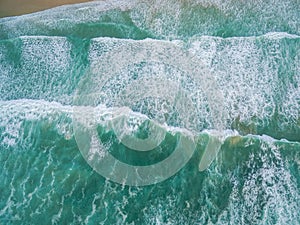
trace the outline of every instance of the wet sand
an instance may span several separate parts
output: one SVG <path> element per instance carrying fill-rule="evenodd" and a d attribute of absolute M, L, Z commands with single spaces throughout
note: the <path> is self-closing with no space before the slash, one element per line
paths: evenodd
<path fill-rule="evenodd" d="M 62 5 L 68 4 L 72 4 L 91 1 L 92 0 L 0 0 L 0 17 L 15 16 L 19 15 L 26 14 L 51 8 Z"/>

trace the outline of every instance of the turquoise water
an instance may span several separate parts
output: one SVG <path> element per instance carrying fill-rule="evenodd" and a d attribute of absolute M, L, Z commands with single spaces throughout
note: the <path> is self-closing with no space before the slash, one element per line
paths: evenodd
<path fill-rule="evenodd" d="M 298 1 L 225 1 L 195 1 L 115 1 L 95 2 L 64 6 L 32 14 L 0 19 L 0 224 L 300 224 L 300 53 L 300 5 Z M 109 154 L 120 161 L 111 161 Z"/>

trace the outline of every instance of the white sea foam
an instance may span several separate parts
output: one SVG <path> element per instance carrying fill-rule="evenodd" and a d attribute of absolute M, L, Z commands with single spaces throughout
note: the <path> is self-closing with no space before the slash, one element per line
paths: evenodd
<path fill-rule="evenodd" d="M 231 122 L 237 118 L 241 121 L 249 121 L 253 118 L 261 120 L 269 120 L 274 114 L 275 107 L 279 109 L 279 113 L 282 118 L 286 118 L 289 124 L 297 124 L 299 119 L 299 78 L 298 74 L 299 68 L 299 51 L 288 53 L 286 57 L 282 56 L 291 42 L 297 50 L 299 40 L 299 36 L 282 33 L 270 33 L 259 37 L 231 38 L 226 39 L 207 36 L 195 37 L 188 43 L 188 51 L 199 59 L 202 67 L 214 77 L 216 89 L 223 98 L 222 102 L 223 106 L 223 121 L 228 120 L 225 128 L 229 128 Z M 2 69 L 0 91 L 2 100 L 22 98 L 44 99 L 48 101 L 54 100 L 63 103 L 71 104 L 77 78 L 71 78 L 74 74 L 70 72 L 74 63 L 70 53 L 72 45 L 66 38 L 52 37 L 22 37 L 21 42 L 20 57 L 21 67 L 14 68 L 12 63 L 7 61 L 8 48 L 4 45 L 0 49 L 2 63 L 0 65 Z M 156 41 L 149 39 L 141 41 L 125 40 L 106 38 L 98 38 L 92 40 L 88 54 L 91 65 L 95 67 L 96 63 L 106 54 L 118 48 L 123 48 L 127 45 L 135 46 L 135 52 L 139 52 L 139 47 L 152 46 L 153 50 L 159 52 L 162 46 L 178 46 L 175 48 L 183 48 L 185 44 L 179 41 Z M 117 85 L 126 85 L 126 80 L 134 73 L 151 73 L 152 77 L 156 79 L 163 76 L 166 70 L 173 69 L 160 65 L 170 63 L 168 61 L 149 65 L 151 70 L 146 67 L 144 69 L 122 68 L 123 72 L 107 83 L 105 88 L 111 88 Z M 209 106 L 205 97 L 205 92 L 201 91 L 191 97 L 202 112 L 198 115 L 203 126 L 211 124 L 212 115 L 207 110 Z M 188 88 L 193 84 L 186 76 L 181 84 Z M 119 55 L 119 59 L 110 58 L 115 65 L 123 57 L 130 57 L 125 55 Z M 180 77 L 181 65 L 171 72 Z M 156 85 L 167 86 L 167 84 L 157 80 Z M 277 63 L 278 59 L 286 61 L 281 66 Z M 172 77 L 165 77 L 168 84 Z M 289 71 L 289 77 L 285 77 L 285 72 Z M 156 82 L 144 80 L 151 84 Z M 165 99 L 170 101 L 172 95 Z M 160 87 L 161 92 L 167 91 Z M 205 84 L 201 84 L 203 90 Z M 17 49 L 17 40 L 15 44 Z M 193 72 L 192 68 L 189 73 Z M 134 94 L 136 91 L 131 90 Z"/>
<path fill-rule="evenodd" d="M 178 39 L 196 35 L 211 35 L 240 36 L 261 35 L 268 32 L 276 31 L 280 31 L 288 29 L 292 33 L 299 35 L 299 24 L 298 17 L 299 5 L 294 1 L 282 1 L 278 0 L 264 1 L 260 0 L 248 2 L 229 0 L 231 1 L 208 0 L 190 1 L 192 0 L 183 1 L 170 0 L 166 1 L 154 0 L 149 1 L 137 0 L 124 0 L 120 1 L 112 0 L 106 1 L 97 1 L 58 7 L 40 12 L 21 16 L 0 19 L 2 30 L 9 38 L 23 35 L 27 33 L 32 35 L 43 34 L 51 35 L 51 31 L 69 29 L 77 24 L 102 22 L 102 15 L 108 13 L 113 22 L 118 23 L 126 23 L 119 12 L 125 12 L 136 26 L 142 30 L 148 31 L 159 38 L 168 39 Z M 224 28 L 228 28 L 229 33 L 227 34 Z M 247 19 L 247 23 L 243 22 Z"/>

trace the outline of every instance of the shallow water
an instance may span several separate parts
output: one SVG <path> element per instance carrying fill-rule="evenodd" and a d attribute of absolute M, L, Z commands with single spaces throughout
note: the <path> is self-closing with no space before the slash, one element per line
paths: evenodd
<path fill-rule="evenodd" d="M 298 224 L 300 220 L 300 112 L 300 57 L 299 4 L 295 1 L 258 1 L 247 3 L 240 1 L 202 1 L 116 1 L 94 2 L 61 7 L 28 15 L 0 19 L 0 179 L 0 224 L 66 224 Z"/>

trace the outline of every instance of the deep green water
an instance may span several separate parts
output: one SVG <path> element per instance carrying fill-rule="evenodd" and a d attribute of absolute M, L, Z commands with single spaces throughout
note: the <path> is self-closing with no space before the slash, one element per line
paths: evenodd
<path fill-rule="evenodd" d="M 172 1 L 116 1 L 96 2 L 65 6 L 28 15 L 0 19 L 0 224 L 201 224 L 300 224 L 300 15 L 300 5 L 299 1 L 208 1 Z M 177 146 L 184 145 L 179 160 L 187 158 L 188 149 L 193 147 L 194 151 L 190 159 L 176 174 L 161 182 L 146 186 L 121 185 L 103 177 L 90 166 L 94 159 L 86 159 L 81 147 L 93 151 L 92 137 L 82 128 L 81 119 L 89 116 L 91 112 L 100 114 L 95 131 L 104 148 L 99 149 L 99 157 L 107 151 L 124 163 L 137 166 L 145 166 L 157 163 L 169 157 Z M 151 135 L 149 127 L 154 121 L 161 125 L 159 131 L 165 133 L 160 144 L 158 135 L 154 141 L 158 146 L 148 152 L 136 151 L 130 148 L 120 136 L 128 134 L 144 140 Z M 204 157 L 216 150 L 217 156 L 210 165 Z M 173 161 L 162 169 L 162 174 L 179 162 Z M 117 172 L 117 166 L 111 164 L 104 169 Z M 203 161 L 207 167 L 203 172 L 199 167 Z"/>

